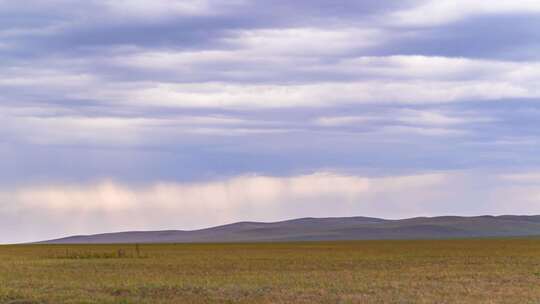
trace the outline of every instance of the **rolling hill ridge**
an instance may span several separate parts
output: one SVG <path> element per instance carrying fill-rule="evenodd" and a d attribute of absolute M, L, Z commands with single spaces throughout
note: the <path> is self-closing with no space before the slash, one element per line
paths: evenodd
<path fill-rule="evenodd" d="M 489 237 L 540 236 L 540 216 L 522 216 L 506 215 L 504 216 L 488 216 L 466 217 L 451 216 L 435 217 L 421 217 L 397 220 L 363 217 L 305 218 L 266 223 L 262 222 L 241 222 L 198 230 L 133 231 L 90 235 L 79 235 L 39 242 L 50 244 L 148 243 L 237 242 L 271 242 L 304 241 L 363 240 L 390 239 L 432 239 Z"/>

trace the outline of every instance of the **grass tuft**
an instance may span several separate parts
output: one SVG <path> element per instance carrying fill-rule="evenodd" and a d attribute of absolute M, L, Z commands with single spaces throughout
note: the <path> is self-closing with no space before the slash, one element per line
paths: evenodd
<path fill-rule="evenodd" d="M 134 251 L 130 251 L 123 248 L 118 249 L 114 251 L 103 252 L 88 250 L 75 250 L 66 248 L 64 252 L 60 253 L 55 253 L 47 255 L 47 258 L 64 259 L 122 259 L 145 258 L 149 258 L 149 256 L 141 253 L 140 246 L 136 243 Z"/>

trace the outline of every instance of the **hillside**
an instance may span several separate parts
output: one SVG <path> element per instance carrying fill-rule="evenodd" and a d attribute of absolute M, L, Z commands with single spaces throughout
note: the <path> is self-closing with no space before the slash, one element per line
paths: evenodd
<path fill-rule="evenodd" d="M 282 241 L 356 240 L 393 239 L 429 239 L 452 238 L 489 237 L 532 236 L 540 235 L 540 216 L 508 216 L 496 216 L 460 217 L 455 216 L 437 217 L 424 217 L 396 220 L 362 217 L 324 218 L 304 218 L 270 223 L 256 222 L 242 222 L 198 230 L 186 231 L 178 230 L 156 231 L 137 231 L 73 236 L 41 242 L 50 244 L 103 243 L 176 243 L 201 242 L 259 242 Z"/>

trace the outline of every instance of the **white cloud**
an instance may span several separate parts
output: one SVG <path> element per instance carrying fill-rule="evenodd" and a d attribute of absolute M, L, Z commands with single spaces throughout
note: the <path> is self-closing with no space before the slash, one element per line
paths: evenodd
<path fill-rule="evenodd" d="M 412 25 L 429 26 L 438 25 L 455 21 L 475 15 L 497 14 L 524 13 L 540 12 L 540 2 L 533 0 L 517 0 L 513 1 L 499 0 L 476 0 L 472 1 L 466 0 L 430 0 L 414 8 L 401 11 L 395 12 L 385 17 L 393 23 L 400 25 Z"/>
<path fill-rule="evenodd" d="M 160 145 L 163 141 L 170 142 L 182 140 L 187 136 L 207 135 L 222 136 L 240 136 L 254 134 L 267 134 L 289 132 L 294 130 L 283 127 L 271 121 L 265 122 L 221 115 L 170 115 L 163 117 L 81 116 L 75 115 L 61 108 L 52 107 L 47 109 L 30 107 L 12 108 L 4 108 L 0 106 L 0 117 L 3 121 L 3 131 L 10 133 L 12 138 L 17 141 L 35 144 L 73 144 L 85 146 L 91 145 L 122 146 L 145 145 Z"/>
<path fill-rule="evenodd" d="M 521 173 L 507 174 L 501 175 L 501 178 L 510 181 L 518 183 L 522 183 L 539 184 L 540 186 L 540 172 L 527 172 L 525 173 Z"/>
<path fill-rule="evenodd" d="M 109 64 L 124 67 L 135 67 L 144 69 L 174 72 L 178 75 L 185 73 L 203 74 L 206 69 L 210 69 L 212 74 L 223 73 L 222 69 L 229 70 L 226 72 L 232 73 L 235 66 L 247 69 L 249 73 L 272 73 L 281 68 L 285 72 L 289 70 L 302 69 L 310 70 L 322 64 L 321 59 L 325 57 L 336 57 L 380 44 L 389 38 L 389 34 L 383 34 L 380 30 L 355 28 L 339 28 L 333 29 L 311 28 L 289 28 L 285 29 L 241 30 L 230 33 L 230 37 L 221 39 L 223 43 L 229 44 L 229 49 L 212 49 L 179 51 L 171 50 L 142 50 L 128 54 L 120 54 L 111 58 L 105 59 Z M 323 68 L 327 69 L 332 66 L 335 62 Z"/>
<path fill-rule="evenodd" d="M 384 117 L 370 116 L 327 116 L 318 118 L 313 122 L 317 125 L 328 127 L 332 127 L 348 125 L 364 125 L 384 119 Z"/>
<path fill-rule="evenodd" d="M 514 82 L 537 81 L 540 77 L 540 62 L 518 62 L 432 56 L 408 55 L 380 56 L 366 56 L 338 58 L 334 60 L 320 60 L 322 55 L 337 55 L 341 52 L 353 51 L 354 45 L 324 49 L 329 54 L 317 54 L 317 48 L 311 48 L 307 51 L 303 51 L 300 47 L 296 48 L 285 47 L 284 51 L 271 52 L 259 45 L 254 44 L 231 50 L 175 51 L 142 51 L 129 54 L 121 54 L 107 59 L 108 64 L 124 67 L 132 67 L 151 70 L 157 70 L 180 74 L 188 72 L 199 75 L 203 73 L 205 68 L 211 68 L 213 74 L 222 70 L 237 66 L 247 69 L 246 74 L 262 72 L 252 67 L 262 68 L 266 73 L 278 75 L 280 71 L 285 74 L 303 72 L 341 74 L 350 78 L 370 76 L 376 78 L 386 78 L 394 80 L 429 80 L 433 81 L 470 80 L 485 80 Z"/>
<path fill-rule="evenodd" d="M 61 88 L 66 91 L 78 87 L 91 86 L 96 85 L 96 76 L 88 73 L 73 73 L 66 71 L 51 69 L 27 68 L 7 68 L 0 72 L 0 86 L 25 87 L 40 87 L 38 86 L 48 87 L 51 89 Z"/>
<path fill-rule="evenodd" d="M 21 214 L 17 236 L 2 233 L 5 223 L 0 222 L 0 240 L 4 242 L 41 239 L 69 234 L 90 233 L 139 229 L 192 229 L 244 220 L 271 221 L 304 216 L 352 216 L 357 215 L 396 218 L 450 214 L 467 215 L 512 213 L 517 214 L 540 213 L 540 188 L 538 184 L 522 183 L 499 174 L 469 171 L 449 171 L 445 172 L 383 177 L 372 177 L 325 172 L 287 177 L 278 177 L 247 175 L 216 181 L 183 183 L 160 182 L 143 185 L 130 185 L 109 181 L 87 184 L 49 184 L 20 186 L 0 191 L 0 214 L 9 218 L 16 214 Z"/>
<path fill-rule="evenodd" d="M 230 39 L 229 41 L 240 48 L 255 51 L 260 55 L 281 56 L 286 55 L 303 57 L 308 56 L 335 55 L 354 50 L 361 49 L 379 44 L 387 37 L 382 34 L 380 30 L 359 28 L 340 28 L 336 29 L 306 28 L 291 28 L 287 29 L 272 29 L 240 31 L 236 37 Z"/>
<path fill-rule="evenodd" d="M 433 127 L 407 126 L 390 125 L 392 126 L 385 126 L 377 130 L 376 133 L 382 134 L 387 136 L 390 135 L 400 135 L 398 134 L 407 135 L 412 135 L 435 136 L 460 136 L 468 134 L 467 130 L 449 128 Z"/>
<path fill-rule="evenodd" d="M 416 124 L 433 125 L 452 125 L 461 124 L 467 121 L 462 118 L 457 117 L 453 117 L 443 113 L 434 111 L 425 111 L 409 110 L 405 110 L 403 116 L 398 118 L 399 121 Z"/>
<path fill-rule="evenodd" d="M 329 106 L 343 104 L 388 102 L 410 104 L 534 97 L 540 96 L 540 90 L 536 84 L 540 81 L 540 65 L 536 62 L 511 62 L 439 57 L 415 56 L 359 57 L 339 60 L 335 62 L 325 62 L 309 58 L 309 53 L 298 54 L 261 51 L 257 49 L 241 49 L 232 51 L 173 52 L 145 52 L 132 54 L 126 57 L 113 57 L 110 63 L 124 67 L 133 67 L 169 73 L 173 75 L 193 75 L 202 79 L 223 79 L 221 80 L 193 83 L 179 83 L 148 81 L 127 86 L 103 85 L 97 98 L 135 102 L 139 104 L 187 107 L 244 107 L 261 108 L 307 106 Z M 293 74 L 313 74 L 319 80 L 310 82 L 294 81 L 289 83 L 285 80 Z M 340 75 L 349 81 L 337 81 L 323 75 Z M 263 84 L 251 82 L 250 79 L 266 79 L 277 79 Z M 242 66 L 241 71 L 231 70 L 230 66 Z M 208 69 L 213 76 L 204 74 Z"/>
<path fill-rule="evenodd" d="M 112 66 L 119 70 L 138 68 L 142 77 L 119 81 L 107 73 L 95 73 L 96 69 L 74 59 L 52 59 L 43 65 L 8 67 L 0 71 L 0 86 L 11 89 L 9 94 L 24 100 L 27 96 L 15 92 L 31 90 L 45 96 L 60 96 L 64 99 L 98 100 L 106 104 L 140 105 L 156 107 L 168 106 L 192 108 L 259 108 L 316 107 L 363 103 L 393 103 L 410 104 L 460 102 L 475 100 L 495 100 L 509 98 L 531 98 L 540 97 L 540 62 L 513 62 L 456 58 L 417 56 L 402 56 L 358 57 L 329 60 L 320 60 L 330 54 L 319 54 L 316 48 L 310 48 L 314 53 L 299 51 L 300 47 L 290 47 L 290 43 L 283 43 L 283 50 L 269 51 L 255 43 L 245 44 L 242 48 L 230 50 L 190 52 L 172 51 L 122 51 L 117 54 L 113 52 L 110 58 L 93 58 L 97 63 Z M 334 49 L 324 49 L 333 54 L 349 50 L 356 46 L 337 43 Z M 321 44 L 321 49 L 324 44 L 334 45 L 330 40 Z M 60 68 L 53 69 L 49 67 L 51 63 Z"/>
<path fill-rule="evenodd" d="M 0 214 L 25 214 L 25 222 L 29 227 L 20 227 L 21 237 L 27 232 L 26 238 L 42 238 L 69 233 L 84 233 L 132 229 L 185 229 L 209 226 L 242 220 L 277 220 L 286 218 L 313 215 L 319 216 L 350 215 L 349 212 L 379 213 L 397 203 L 399 195 L 408 192 L 417 192 L 413 199 L 420 203 L 433 199 L 439 195 L 429 188 L 442 186 L 448 177 L 444 174 L 427 174 L 378 178 L 363 177 L 324 172 L 290 177 L 277 177 L 246 175 L 219 181 L 192 183 L 157 183 L 149 185 L 124 185 L 109 181 L 92 184 L 50 184 L 20 187 L 14 190 L 0 191 Z M 1 241 L 12 240 L 12 236 L 0 234 Z M 47 229 L 37 229 L 40 224 Z"/>
<path fill-rule="evenodd" d="M 540 89 L 531 87 L 525 87 L 518 83 L 513 83 L 497 81 L 457 81 L 453 82 L 433 81 L 378 81 L 368 80 L 353 82 L 330 82 L 290 85 L 231 84 L 218 82 L 208 83 L 180 84 L 163 83 L 155 84 L 143 84 L 131 90 L 120 91 L 114 88 L 112 92 L 103 91 L 101 96 L 111 98 L 119 102 L 142 105 L 185 107 L 252 108 L 280 108 L 309 106 L 314 107 L 364 103 L 391 103 L 414 104 L 450 102 L 469 100 L 485 100 L 540 96 Z"/>
<path fill-rule="evenodd" d="M 102 3 L 110 13 L 117 17 L 134 17 L 148 19 L 154 21 L 158 18 L 188 15 L 199 15 L 207 13 L 211 11 L 210 3 L 206 0 L 106 0 Z"/>
<path fill-rule="evenodd" d="M 456 127 L 461 125 L 473 123 L 486 123 L 493 122 L 495 118 L 479 116 L 478 113 L 466 112 L 456 112 L 429 110 L 401 109 L 403 110 L 397 110 L 374 113 L 369 115 L 351 116 L 326 116 L 317 118 L 314 122 L 316 125 L 328 127 L 351 126 L 360 126 L 364 125 L 373 127 L 379 125 L 399 125 L 403 124 L 421 127 L 437 127 L 452 126 Z"/>
<path fill-rule="evenodd" d="M 404 109 L 395 114 L 397 121 L 415 125 L 432 126 L 454 126 L 473 123 L 486 123 L 493 122 L 494 118 L 478 116 L 478 113 L 456 112 L 454 113 L 450 112 L 431 110 L 418 110 Z"/>

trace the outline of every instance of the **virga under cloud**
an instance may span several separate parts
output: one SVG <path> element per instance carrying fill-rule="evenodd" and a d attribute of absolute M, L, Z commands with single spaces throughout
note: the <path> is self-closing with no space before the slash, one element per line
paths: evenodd
<path fill-rule="evenodd" d="M 354 179 L 393 178 L 462 172 L 479 180 L 495 175 L 518 174 L 529 177 L 540 166 L 539 149 L 540 47 L 540 6 L 537 1 L 277 1 L 270 2 L 201 0 L 185 1 L 45 1 L 33 0 L 22 3 L 0 0 L 0 190 L 2 222 L 22 226 L 21 214 L 48 209 L 55 204 L 49 194 L 62 195 L 66 210 L 91 210 L 97 199 L 100 212 L 82 217 L 81 231 L 140 228 L 97 223 L 96 214 L 105 212 L 116 218 L 123 213 L 107 209 L 126 198 L 108 194 L 96 199 L 94 190 L 106 180 L 129 197 L 144 196 L 125 212 L 142 215 L 152 205 L 159 209 L 160 184 L 225 183 L 250 176 L 288 181 L 328 172 Z M 284 194 L 270 203 L 280 210 L 272 218 L 318 215 L 337 210 L 334 215 L 374 215 L 391 217 L 446 213 L 466 214 L 503 212 L 534 213 L 536 208 L 505 208 L 491 195 L 463 195 L 459 204 L 433 198 L 435 207 L 413 204 L 419 194 L 403 190 L 407 203 L 396 207 L 384 196 L 352 196 L 342 208 L 336 208 L 345 198 L 321 195 L 313 207 L 286 203 L 295 199 Z M 260 206 L 261 213 L 249 213 L 234 196 L 225 216 L 206 221 L 186 222 L 190 216 L 175 224 L 158 215 L 150 222 L 135 224 L 145 228 L 184 228 L 251 218 L 262 219 L 272 207 Z M 38 227 L 49 222 L 34 220 L 23 237 L 0 235 L 0 239 L 15 241 L 41 237 Z M 503 187 L 506 194 L 516 179 L 492 178 L 487 186 L 493 194 Z M 176 212 L 197 204 L 168 197 Z M 523 196 L 535 198 L 535 185 L 514 188 L 524 190 Z M 345 183 L 344 193 L 355 192 L 359 185 Z M 252 197 L 249 202 L 255 211 L 260 197 Z M 211 210 L 213 205 L 201 203 L 197 208 Z M 72 229 L 67 225 L 52 234 Z M 448 187 L 460 188 L 450 181 Z"/>

